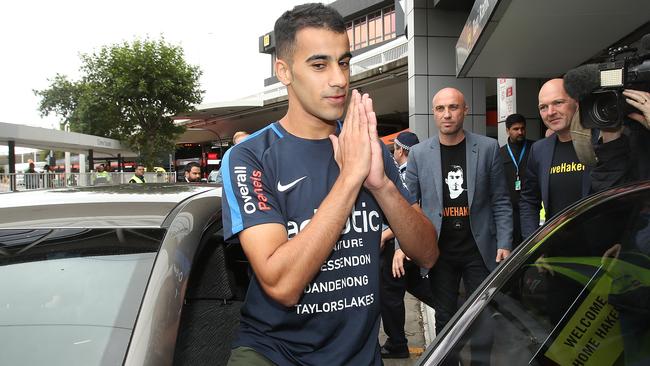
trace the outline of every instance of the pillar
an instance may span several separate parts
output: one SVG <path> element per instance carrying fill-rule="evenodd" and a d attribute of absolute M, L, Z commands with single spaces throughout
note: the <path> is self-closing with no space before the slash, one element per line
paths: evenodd
<path fill-rule="evenodd" d="M 94 162 L 93 153 L 93 149 L 89 149 L 88 152 L 88 160 L 89 170 L 90 172 L 94 172 Z"/>
<path fill-rule="evenodd" d="M 434 95 L 441 89 L 447 87 L 453 87 L 458 89 L 464 94 L 466 102 L 469 108 L 469 113 L 465 118 L 464 129 L 481 134 L 486 134 L 485 89 L 485 80 L 481 78 L 456 78 L 455 63 L 455 47 L 459 36 L 468 17 L 468 13 L 435 9 L 433 2 L 421 0 L 408 0 L 406 11 L 408 30 L 408 82 L 409 104 L 409 128 L 416 133 L 421 141 L 431 136 L 437 131 L 431 111 L 432 107 L 431 102 Z"/>
<path fill-rule="evenodd" d="M 16 174 L 15 166 L 16 162 L 15 151 L 15 141 L 8 141 L 8 161 L 9 169 L 8 173 L 10 174 L 10 189 L 11 191 L 15 191 L 17 187 L 16 188 L 16 183 L 15 172 Z"/>
<path fill-rule="evenodd" d="M 89 182 L 86 164 L 86 158 L 85 154 L 80 154 L 78 155 L 79 167 L 79 185 L 84 186 L 89 185 Z"/>

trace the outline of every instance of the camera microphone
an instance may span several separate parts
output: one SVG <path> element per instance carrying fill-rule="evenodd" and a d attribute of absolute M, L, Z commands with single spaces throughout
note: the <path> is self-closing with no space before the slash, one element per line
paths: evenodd
<path fill-rule="evenodd" d="M 587 64 L 568 71 L 564 76 L 564 88 L 569 96 L 578 101 L 582 100 L 596 89 L 600 87 L 601 80 L 600 77 L 600 70 L 597 64 Z"/>

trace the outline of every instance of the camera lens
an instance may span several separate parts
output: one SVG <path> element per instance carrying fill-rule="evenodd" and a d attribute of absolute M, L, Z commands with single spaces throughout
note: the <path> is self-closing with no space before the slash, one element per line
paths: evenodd
<path fill-rule="evenodd" d="M 616 122 L 619 116 L 618 109 L 618 99 L 615 91 L 608 91 L 600 94 L 596 97 L 592 105 L 591 115 L 596 125 L 604 127 L 609 126 Z"/>

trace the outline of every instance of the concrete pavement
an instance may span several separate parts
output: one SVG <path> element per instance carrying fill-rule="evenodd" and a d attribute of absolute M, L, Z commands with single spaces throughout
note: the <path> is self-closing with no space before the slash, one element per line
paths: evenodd
<path fill-rule="evenodd" d="M 414 365 L 432 338 L 433 330 L 432 323 L 428 319 L 433 320 L 433 311 L 429 308 L 425 306 L 418 300 L 408 293 L 405 296 L 406 317 L 405 326 L 405 332 L 409 343 L 410 357 L 407 359 L 384 359 L 384 366 L 409 366 Z M 386 339 L 383 328 L 380 330 L 379 339 L 380 344 L 384 343 Z"/>

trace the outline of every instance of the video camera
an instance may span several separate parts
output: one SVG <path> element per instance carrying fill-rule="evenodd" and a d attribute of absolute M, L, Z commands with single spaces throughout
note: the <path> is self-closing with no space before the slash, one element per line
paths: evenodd
<path fill-rule="evenodd" d="M 627 46 L 608 49 L 609 58 L 607 62 L 596 64 L 587 64 L 568 71 L 564 77 L 564 85 L 568 94 L 579 102 L 581 123 L 584 128 L 611 129 L 619 129 L 628 114 L 638 110 L 626 102 L 626 98 L 622 93 L 624 89 L 650 90 L 650 33 L 641 38 L 639 49 Z"/>

